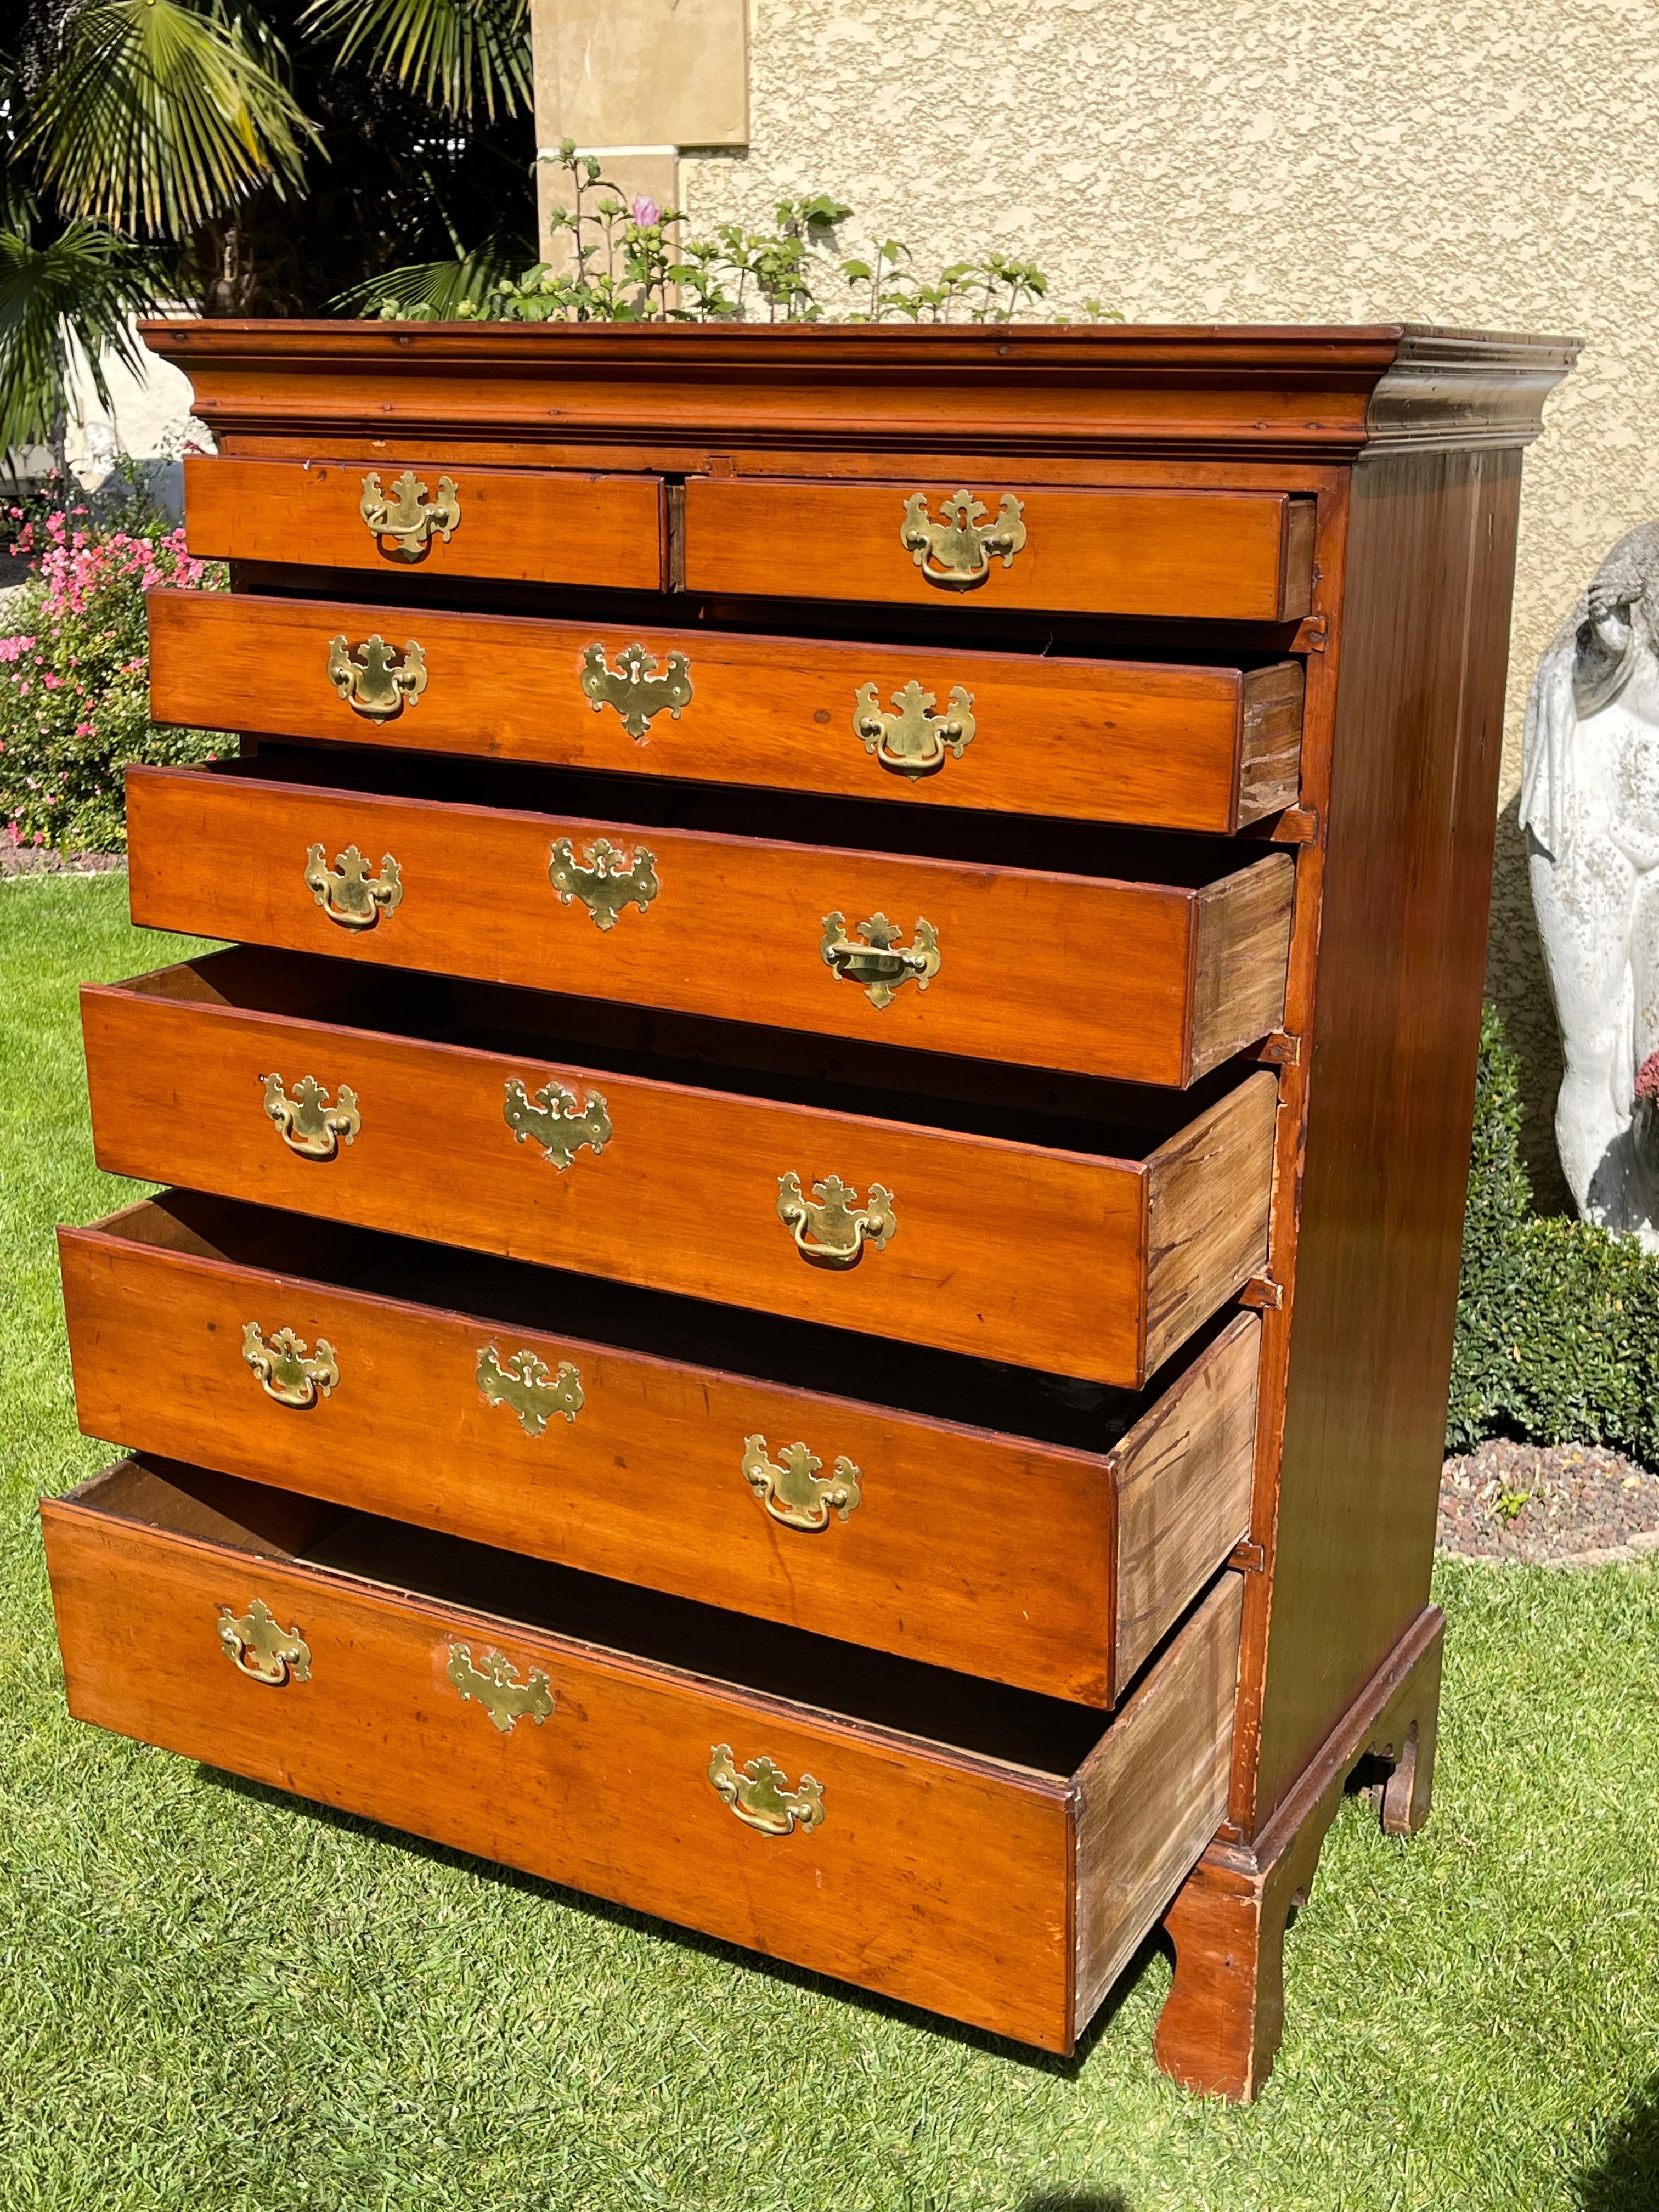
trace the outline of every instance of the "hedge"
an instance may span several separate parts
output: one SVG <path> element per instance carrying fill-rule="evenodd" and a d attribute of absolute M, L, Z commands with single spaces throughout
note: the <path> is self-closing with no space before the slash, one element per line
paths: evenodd
<path fill-rule="evenodd" d="M 1499 1433 L 1546 1444 L 1569 1442 L 1612 1446 L 1650 1465 L 1659 1465 L 1659 1264 L 1631 1239 L 1576 1219 L 1542 1218 L 1533 1212 L 1530 1182 L 1520 1157 L 1518 1062 L 1504 1042 L 1499 1018 L 1489 1008 L 1484 1012 L 1447 1436 L 1448 1449 L 1464 1452 L 1484 1437 Z"/>

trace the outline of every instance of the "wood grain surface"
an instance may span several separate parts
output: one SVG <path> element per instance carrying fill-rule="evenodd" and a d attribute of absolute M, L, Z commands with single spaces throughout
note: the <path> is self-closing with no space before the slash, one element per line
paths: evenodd
<path fill-rule="evenodd" d="M 685 486 L 684 583 L 689 591 L 865 600 L 957 609 L 965 625 L 981 600 L 993 606 L 1279 623 L 1306 613 L 1311 582 L 1311 536 L 1291 499 L 1257 493 L 1057 491 L 982 471 L 969 486 L 944 482 L 853 485 L 827 482 L 757 483 L 734 477 L 692 477 Z M 925 491 L 931 519 L 941 519 L 944 502 L 964 488 L 978 498 L 992 522 L 1006 495 L 1022 500 L 1027 542 L 1007 565 L 995 558 L 984 581 L 971 592 L 945 592 L 927 579 L 900 538 L 909 496 Z"/>
<path fill-rule="evenodd" d="M 81 996 L 96 1152 L 107 1170 L 869 1333 L 922 1334 L 934 1345 L 1137 1389 L 1147 1380 L 1146 1164 L 655 1081 L 606 1070 L 215 1003 L 215 976 L 246 973 L 216 955 L 143 987 L 87 987 Z M 805 1190 L 836 1174 L 866 1203 L 874 1182 L 891 1193 L 896 1230 L 886 1244 L 841 1272 L 804 1263 L 776 1210 L 780 1176 L 793 1172 Z M 531 1094 L 556 1080 L 580 1103 L 600 1091 L 614 1132 L 600 1155 L 583 1148 L 561 1173 L 533 1142 L 518 1143 L 502 1113 L 510 1080 Z M 356 1093 L 362 1131 L 327 1161 L 297 1157 L 263 1110 L 264 1077 L 280 1074 L 289 1094 L 308 1074 L 337 1102 L 343 1084 Z M 1249 1112 L 1227 1118 L 1193 1176 L 1212 1178 L 1218 1212 L 1206 1230 L 1187 1208 L 1185 1242 L 1234 1240 L 1244 1164 L 1267 1164 Z M 1154 1270 L 1160 1346 L 1170 1350 L 1237 1289 L 1184 1251 Z"/>
<path fill-rule="evenodd" d="M 787 637 L 584 619 L 560 620 L 161 589 L 148 595 L 152 711 L 159 722 L 547 763 L 627 774 L 840 793 L 902 805 L 968 807 L 1226 833 L 1295 802 L 1299 744 L 1301 667 L 1284 661 L 1251 671 Z M 968 692 L 976 732 L 959 757 L 915 780 L 884 767 L 853 726 L 862 688 L 872 684 L 884 714 L 912 681 L 935 699 L 935 719 L 948 719 L 954 689 Z M 387 722 L 370 721 L 347 704 L 327 677 L 330 640 L 343 634 L 356 653 L 371 634 L 422 645 L 429 681 L 420 699 Z M 636 740 L 612 704 L 596 710 L 580 685 L 586 649 L 599 644 L 614 672 L 625 648 L 641 645 L 662 672 L 674 652 L 687 659 L 693 696 L 677 714 L 659 708 Z"/>
<path fill-rule="evenodd" d="M 457 483 L 461 518 L 447 542 L 434 535 L 410 562 L 372 533 L 360 512 L 367 469 L 333 462 L 249 459 L 196 455 L 185 459 L 185 526 L 188 548 L 197 557 L 306 563 L 374 571 L 390 591 L 415 568 L 449 575 L 552 583 L 580 583 L 652 591 L 665 586 L 667 550 L 663 487 L 651 477 L 533 471 L 517 471 L 473 466 L 462 452 L 443 471 L 422 460 L 415 469 L 435 498 L 439 472 L 451 473 Z M 386 492 L 408 464 L 394 453 L 372 462 Z"/>
<path fill-rule="evenodd" d="M 1111 1449 L 1092 1455 L 597 1341 L 513 1328 L 452 1309 L 436 1255 L 422 1304 L 331 1279 L 325 1255 L 280 1273 L 243 1254 L 264 1243 L 227 1206 L 218 1248 L 189 1249 L 177 1215 L 151 1202 L 88 1228 L 58 1232 L 78 1417 L 86 1432 L 486 1543 L 1103 1707 L 1231 1549 L 1247 1521 L 1257 1320 L 1240 1315 Z M 799 1439 L 830 1475 L 842 1455 L 854 1463 L 861 1495 L 851 1514 L 812 1532 L 771 1518 L 743 1476 L 746 1443 L 758 1435 L 773 1465 Z M 340 1380 L 307 1407 L 285 1406 L 267 1395 L 241 1355 L 250 1320 L 269 1342 L 280 1328 L 331 1346 Z M 572 1420 L 554 1413 L 538 1434 L 478 1387 L 479 1358 L 488 1349 L 502 1365 L 527 1350 L 552 1376 L 574 1365 L 583 1401 Z M 1118 1468 L 1128 1485 L 1125 1607 L 1117 1600 Z"/>
<path fill-rule="evenodd" d="M 1225 1808 L 1231 1758 L 1242 1598 L 1240 1577 L 1224 1575 L 1164 1658 L 1122 1709 L 1120 1723 L 1091 1753 L 1078 1774 L 1075 2031 L 1080 2034 L 1139 1943 L 1212 1837 Z"/>
<path fill-rule="evenodd" d="M 76 1717 L 253 1778 L 1048 2048 L 1068 2047 L 1072 1913 L 1068 1782 L 902 1737 L 404 1592 L 116 1518 L 95 1488 L 42 1509 L 70 1705 Z M 756 1833 L 729 1810 L 707 1779 L 713 1747 L 724 1743 L 741 1764 L 769 1756 L 793 1784 L 807 1771 L 823 1786 L 823 1825 L 781 1837 Z M 310 1646 L 310 1680 L 273 1687 L 240 1676 L 219 1647 L 219 1609 L 241 1614 L 257 1598 Z M 555 1703 L 550 1718 L 499 1732 L 479 1704 L 461 1698 L 446 1671 L 458 1641 L 478 1665 L 490 1650 L 503 1653 L 522 1682 L 539 1669 Z"/>
<path fill-rule="evenodd" d="M 1184 1085 L 1279 1020 L 1295 864 L 1278 851 L 1199 892 L 1179 884 L 1133 884 L 463 804 L 349 792 L 243 773 L 134 767 L 127 776 L 132 917 L 146 926 L 740 1019 L 763 1013 L 802 1030 L 1151 1083 Z M 860 924 L 886 915 L 910 946 L 923 920 L 936 932 L 940 966 L 926 989 L 906 979 L 885 1006 L 825 962 L 822 945 L 833 913 L 855 945 Z M 583 862 L 603 838 L 631 865 L 642 848 L 653 856 L 658 890 L 643 914 L 631 904 L 603 930 L 579 898 L 562 899 L 549 880 L 550 855 L 561 837 Z M 354 844 L 375 865 L 390 853 L 401 875 L 402 902 L 367 929 L 344 927 L 325 911 L 305 883 L 308 852 L 320 842 L 329 866 Z"/>

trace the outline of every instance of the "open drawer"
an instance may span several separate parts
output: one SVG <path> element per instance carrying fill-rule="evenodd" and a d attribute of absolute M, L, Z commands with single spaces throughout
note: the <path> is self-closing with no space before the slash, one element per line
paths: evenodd
<path fill-rule="evenodd" d="M 1295 875 L 1289 853 L 1208 840 L 945 813 L 903 815 L 874 805 L 588 777 L 378 752 L 304 749 L 196 769 L 132 768 L 127 774 L 132 919 L 149 927 L 604 999 L 1139 1082 L 1184 1086 L 1282 1024 Z M 917 850 L 886 849 L 897 827 Z"/>
<path fill-rule="evenodd" d="M 147 594 L 152 711 L 157 722 L 563 766 L 635 775 L 830 793 L 905 804 L 1109 821 L 1225 835 L 1297 802 L 1304 682 L 1300 664 L 1281 659 L 1255 666 L 1162 664 L 980 648 L 978 643 L 915 645 L 623 623 L 160 589 Z M 398 680 L 416 656 L 421 688 Z"/>
<path fill-rule="evenodd" d="M 1039 1086 L 1021 1081 L 1012 1099 L 944 1097 L 916 1087 L 905 1055 L 883 1069 L 893 1088 L 855 1079 L 858 1055 L 842 1048 L 818 1063 L 782 1033 L 690 1024 L 709 1049 L 753 1057 L 726 1065 L 584 1035 L 584 1003 L 241 949 L 81 994 L 95 1149 L 106 1170 L 774 1313 L 1136 1389 L 1265 1263 L 1278 1089 L 1273 1075 L 1256 1069 L 1203 1104 L 1170 1094 L 1134 1094 L 1125 1103 L 1158 1109 L 1149 1123 L 1112 1122 L 1112 1087 L 1072 1083 L 1046 1112 Z"/>
<path fill-rule="evenodd" d="M 1109 1724 L 1084 1710 L 362 1516 L 175 1463 L 127 1462 L 41 1510 L 70 1706 L 77 1717 L 258 1781 L 586 1891 L 1017 2039 L 1066 2052 L 1213 1833 L 1225 1807 L 1238 1649 L 1239 1579 L 1225 1574 L 1162 1651 Z"/>
<path fill-rule="evenodd" d="M 78 1416 L 88 1433 L 468 1538 L 1079 1702 L 1108 1707 L 1247 1530 L 1250 1509 L 1260 1321 L 1237 1313 L 1139 1395 L 766 1318 L 180 1192 L 58 1235 Z"/>

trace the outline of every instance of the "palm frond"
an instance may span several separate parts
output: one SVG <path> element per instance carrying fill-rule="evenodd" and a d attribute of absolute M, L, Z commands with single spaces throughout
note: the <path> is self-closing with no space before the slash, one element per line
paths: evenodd
<path fill-rule="evenodd" d="M 133 316 L 154 310 L 171 288 L 162 256 L 88 219 L 76 219 L 42 245 L 27 225 L 0 230 L 0 452 L 30 444 L 50 443 L 66 411 L 74 349 L 84 354 L 96 394 L 106 407 L 111 404 L 104 364 L 111 357 L 139 374 L 143 358 L 131 324 Z"/>
<path fill-rule="evenodd" d="M 217 11 L 188 0 L 94 0 L 66 25 L 60 56 L 36 99 L 25 141 L 68 212 L 131 230 L 180 238 L 263 184 L 298 181 L 305 145 L 318 137 L 277 72 Z"/>
<path fill-rule="evenodd" d="M 405 264 L 343 291 L 328 303 L 337 312 L 386 319 L 445 321 L 471 319 L 497 285 L 510 277 L 524 259 L 524 243 L 502 234 L 491 236 L 470 252 L 453 258 Z"/>
<path fill-rule="evenodd" d="M 470 116 L 477 101 L 493 120 L 498 106 L 509 116 L 531 105 L 531 64 L 528 0 L 313 0 L 300 19 L 304 28 L 320 40 L 339 39 L 335 58 L 341 66 L 363 52 L 372 71 L 394 77 L 433 106 L 461 118 Z"/>

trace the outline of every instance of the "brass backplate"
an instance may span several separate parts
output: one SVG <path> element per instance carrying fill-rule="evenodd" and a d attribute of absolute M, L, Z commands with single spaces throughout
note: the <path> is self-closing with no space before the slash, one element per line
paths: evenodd
<path fill-rule="evenodd" d="M 456 479 L 444 474 L 438 478 L 437 498 L 429 500 L 427 483 L 407 470 L 394 479 L 389 493 L 384 490 L 379 471 L 369 472 L 362 480 L 360 514 L 385 555 L 410 563 L 426 557 L 434 538 L 447 544 L 461 522 L 461 506 Z"/>
<path fill-rule="evenodd" d="M 822 1785 L 805 1771 L 795 1791 L 788 1790 L 784 1772 L 765 1754 L 750 1760 L 739 1771 L 728 1743 L 713 1746 L 708 1778 L 720 1797 L 744 1824 L 766 1835 L 783 1836 L 798 1827 L 807 1832 L 822 1824 L 825 1817 Z"/>
<path fill-rule="evenodd" d="M 846 1455 L 837 1457 L 830 1477 L 821 1476 L 822 1461 L 799 1441 L 784 1449 L 780 1465 L 771 1462 L 763 1434 L 745 1438 L 741 1466 L 744 1478 L 771 1518 L 793 1529 L 813 1534 L 828 1528 L 833 1512 L 844 1523 L 860 1503 L 862 1478 L 860 1469 Z"/>
<path fill-rule="evenodd" d="M 538 1727 L 554 1712 L 556 1701 L 546 1674 L 541 1669 L 532 1669 L 526 1682 L 518 1681 L 516 1667 L 500 1652 L 490 1649 L 483 1655 L 482 1666 L 474 1666 L 469 1645 L 458 1643 L 450 1645 L 447 1675 L 464 1699 L 474 1699 L 485 1708 L 494 1726 L 502 1734 L 511 1732 L 519 1718 L 527 1717 Z"/>
<path fill-rule="evenodd" d="M 242 1358 L 268 1396 L 284 1407 L 303 1410 L 315 1405 L 319 1395 L 329 1396 L 339 1382 L 340 1374 L 333 1346 L 319 1336 L 315 1354 L 308 1354 L 306 1342 L 288 1328 L 280 1328 L 267 1343 L 257 1322 L 247 1322 L 243 1329 Z"/>
<path fill-rule="evenodd" d="M 357 932 L 374 927 L 384 914 L 392 914 L 402 902 L 404 892 L 398 863 L 390 853 L 382 856 L 378 878 L 371 875 L 368 860 L 354 843 L 337 856 L 333 870 L 326 865 L 326 848 L 320 842 L 308 848 L 303 880 L 328 918 L 340 926 Z"/>
<path fill-rule="evenodd" d="M 892 713 L 881 709 L 877 684 L 866 682 L 857 693 L 852 726 L 866 749 L 884 769 L 913 781 L 933 775 L 944 767 L 948 754 L 959 760 L 976 733 L 972 695 L 958 684 L 951 689 L 945 716 L 935 714 L 936 696 L 913 679 L 892 696 Z"/>
<path fill-rule="evenodd" d="M 300 1079 L 293 1098 L 287 1097 L 282 1076 L 275 1072 L 258 1078 L 264 1087 L 264 1109 L 290 1150 L 304 1158 L 325 1161 L 335 1158 L 341 1142 L 352 1145 L 362 1125 L 354 1090 L 341 1084 L 337 1103 L 330 1106 L 326 1091 L 309 1074 Z"/>
<path fill-rule="evenodd" d="M 557 1414 L 572 1423 L 586 1401 L 578 1369 L 570 1362 L 562 1361 L 556 1377 L 536 1354 L 526 1348 L 513 1354 L 503 1366 L 493 1345 L 479 1348 L 476 1379 L 480 1391 L 491 1403 L 508 1405 L 516 1413 L 527 1436 L 539 1437 Z"/>
<path fill-rule="evenodd" d="M 666 671 L 659 674 L 656 658 L 638 642 L 619 651 L 616 669 L 609 668 L 605 645 L 596 642 L 585 649 L 580 684 L 596 714 L 608 704 L 617 712 L 629 737 L 641 743 L 647 741 L 650 720 L 666 709 L 676 720 L 694 696 L 688 659 L 679 652 L 670 652 Z"/>
<path fill-rule="evenodd" d="M 563 905 L 575 899 L 586 908 L 599 929 L 609 932 L 623 910 L 631 903 L 643 915 L 660 889 L 653 854 L 642 847 L 630 858 L 601 837 L 588 849 L 582 862 L 577 862 L 569 838 L 562 836 L 552 844 L 549 871 L 550 879 Z"/>
<path fill-rule="evenodd" d="M 792 1232 L 798 1253 L 811 1265 L 831 1270 L 845 1270 L 860 1263 L 866 1244 L 879 1252 L 896 1229 L 892 1194 L 879 1184 L 872 1184 L 867 1205 L 857 1206 L 855 1191 L 833 1175 L 812 1185 L 812 1200 L 805 1198 L 799 1176 L 791 1170 L 779 1177 L 778 1217 Z"/>
<path fill-rule="evenodd" d="M 406 642 L 400 655 L 377 634 L 370 635 L 355 653 L 343 633 L 331 639 L 326 665 L 327 677 L 342 698 L 356 712 L 369 720 L 390 720 L 419 699 L 427 688 L 428 677 L 423 650 L 414 640 Z"/>
<path fill-rule="evenodd" d="M 879 912 L 857 926 L 857 937 L 849 939 L 843 915 L 836 911 L 823 918 L 820 956 L 839 977 L 860 984 L 873 1007 L 884 1010 L 907 981 L 915 980 L 919 992 L 925 992 L 942 965 L 937 933 L 925 919 L 918 917 L 911 946 L 900 945 L 901 929 Z"/>
<path fill-rule="evenodd" d="M 928 496 L 924 491 L 913 494 L 906 500 L 900 540 L 927 581 L 942 590 L 959 593 L 981 588 L 988 578 L 993 561 L 1000 556 L 1006 569 L 1028 541 L 1021 501 L 1012 494 L 1002 494 L 996 519 L 989 521 L 985 503 L 964 489 L 942 501 L 942 520 L 933 521 L 928 513 Z"/>
<path fill-rule="evenodd" d="M 271 1687 L 310 1680 L 311 1652 L 296 1626 L 283 1632 L 262 1601 L 255 1599 L 244 1615 L 234 1616 L 229 1605 L 221 1605 L 216 1626 L 220 1646 L 239 1670 L 252 1680 Z"/>
<path fill-rule="evenodd" d="M 531 1098 L 519 1078 L 506 1081 L 503 1117 L 520 1144 L 533 1139 L 542 1149 L 544 1158 L 562 1172 L 571 1167 L 577 1152 L 585 1146 L 600 1154 L 613 1133 L 604 1095 L 590 1089 L 585 1104 L 580 1104 L 572 1091 L 551 1077 Z"/>

